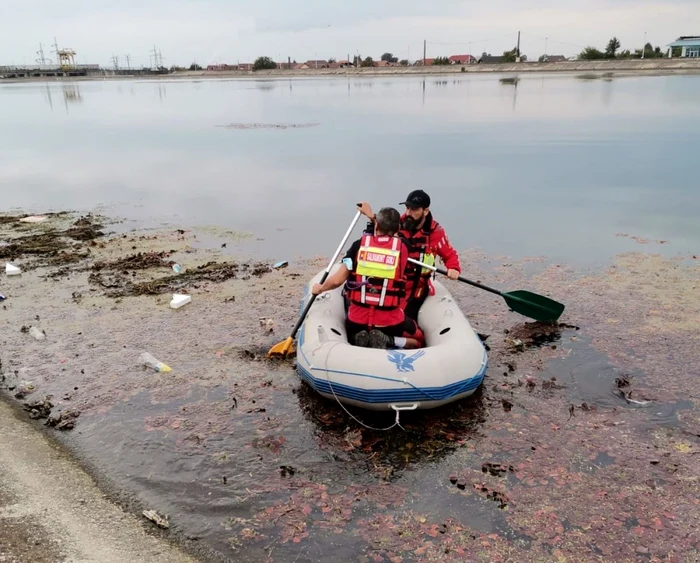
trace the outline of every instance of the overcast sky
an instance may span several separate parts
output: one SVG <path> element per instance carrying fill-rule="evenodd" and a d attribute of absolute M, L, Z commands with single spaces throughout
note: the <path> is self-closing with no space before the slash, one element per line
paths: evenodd
<path fill-rule="evenodd" d="M 55 35 L 61 48 L 70 47 L 77 51 L 79 64 L 87 62 L 110 66 L 113 53 L 125 65 L 124 55 L 131 55 L 131 66 L 150 65 L 149 54 L 155 44 L 162 53 L 165 65 L 188 65 L 195 60 L 200 64 L 250 62 L 260 54 L 284 61 L 288 56 L 296 60 L 341 58 L 358 53 L 376 58 L 388 51 L 401 58 L 421 58 L 424 38 L 428 40 L 428 57 L 465 53 L 480 54 L 485 51 L 498 54 L 515 46 L 518 30 L 522 31 L 521 51 L 534 59 L 543 53 L 548 36 L 548 54 L 574 55 L 589 44 L 601 48 L 613 34 L 621 40 L 623 49 L 641 48 L 646 30 L 649 42 L 663 47 L 680 35 L 700 34 L 700 0 L 462 0 L 431 0 L 422 2 L 401 0 L 58 0 L 0 0 L 0 64 L 34 64 L 40 41 L 44 44 L 45 55 L 55 59 L 52 44 Z"/>

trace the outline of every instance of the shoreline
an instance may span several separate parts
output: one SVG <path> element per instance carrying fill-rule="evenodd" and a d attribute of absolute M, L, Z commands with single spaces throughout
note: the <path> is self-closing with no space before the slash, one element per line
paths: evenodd
<path fill-rule="evenodd" d="M 534 74 L 579 73 L 611 76 L 636 76 L 689 75 L 700 74 L 700 59 L 652 59 L 643 61 L 639 60 L 605 61 L 570 61 L 558 63 L 506 63 L 482 65 L 478 64 L 462 66 L 458 65 L 422 67 L 358 68 L 292 70 L 281 69 L 254 71 L 181 71 L 168 74 L 140 75 L 136 74 L 126 75 L 101 74 L 67 77 L 48 77 L 0 78 L 0 83 L 103 81 L 139 80 L 156 81 L 204 79 L 245 79 L 272 78 L 393 76 L 433 76 L 475 74 Z"/>

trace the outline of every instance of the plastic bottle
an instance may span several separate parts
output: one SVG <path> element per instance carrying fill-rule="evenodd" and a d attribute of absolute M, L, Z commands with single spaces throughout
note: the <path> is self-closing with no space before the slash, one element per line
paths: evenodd
<path fill-rule="evenodd" d="M 143 352 L 140 357 L 143 364 L 153 369 L 157 372 L 169 372 L 173 370 L 167 365 L 161 362 L 151 355 L 151 353 Z"/>
<path fill-rule="evenodd" d="M 180 265 L 176 263 L 172 267 L 175 273 L 180 274 L 182 271 L 182 269 Z"/>
<path fill-rule="evenodd" d="M 37 328 L 32 326 L 29 330 L 29 334 L 37 340 L 41 341 L 45 339 L 46 337 L 44 333 L 40 330 Z"/>

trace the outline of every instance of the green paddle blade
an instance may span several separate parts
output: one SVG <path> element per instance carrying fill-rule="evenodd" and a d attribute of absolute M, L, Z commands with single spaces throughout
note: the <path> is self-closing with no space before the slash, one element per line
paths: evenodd
<path fill-rule="evenodd" d="M 524 290 L 515 291 L 501 294 L 510 308 L 517 313 L 542 322 L 547 322 L 556 321 L 561 315 L 565 309 L 565 305 L 543 296 Z"/>

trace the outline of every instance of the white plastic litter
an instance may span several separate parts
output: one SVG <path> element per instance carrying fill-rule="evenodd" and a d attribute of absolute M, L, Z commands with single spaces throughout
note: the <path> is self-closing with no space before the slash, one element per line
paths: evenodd
<path fill-rule="evenodd" d="M 191 296 L 187 295 L 179 294 L 173 294 L 173 298 L 170 303 L 170 308 L 177 309 L 191 302 Z"/>
<path fill-rule="evenodd" d="M 9 276 L 16 275 L 20 275 L 21 273 L 21 269 L 9 263 L 6 263 L 6 274 Z"/>
<path fill-rule="evenodd" d="M 42 331 L 37 328 L 32 326 L 29 330 L 29 334 L 37 340 L 41 341 L 45 339 L 46 337 L 43 331 Z"/>
<path fill-rule="evenodd" d="M 20 222 L 29 223 L 38 223 L 44 221 L 49 217 L 46 216 L 29 216 L 23 218 L 19 220 Z"/>
<path fill-rule="evenodd" d="M 172 370 L 168 365 L 163 363 L 147 352 L 143 352 L 140 357 L 142 364 L 149 367 L 157 372 L 171 372 Z"/>

